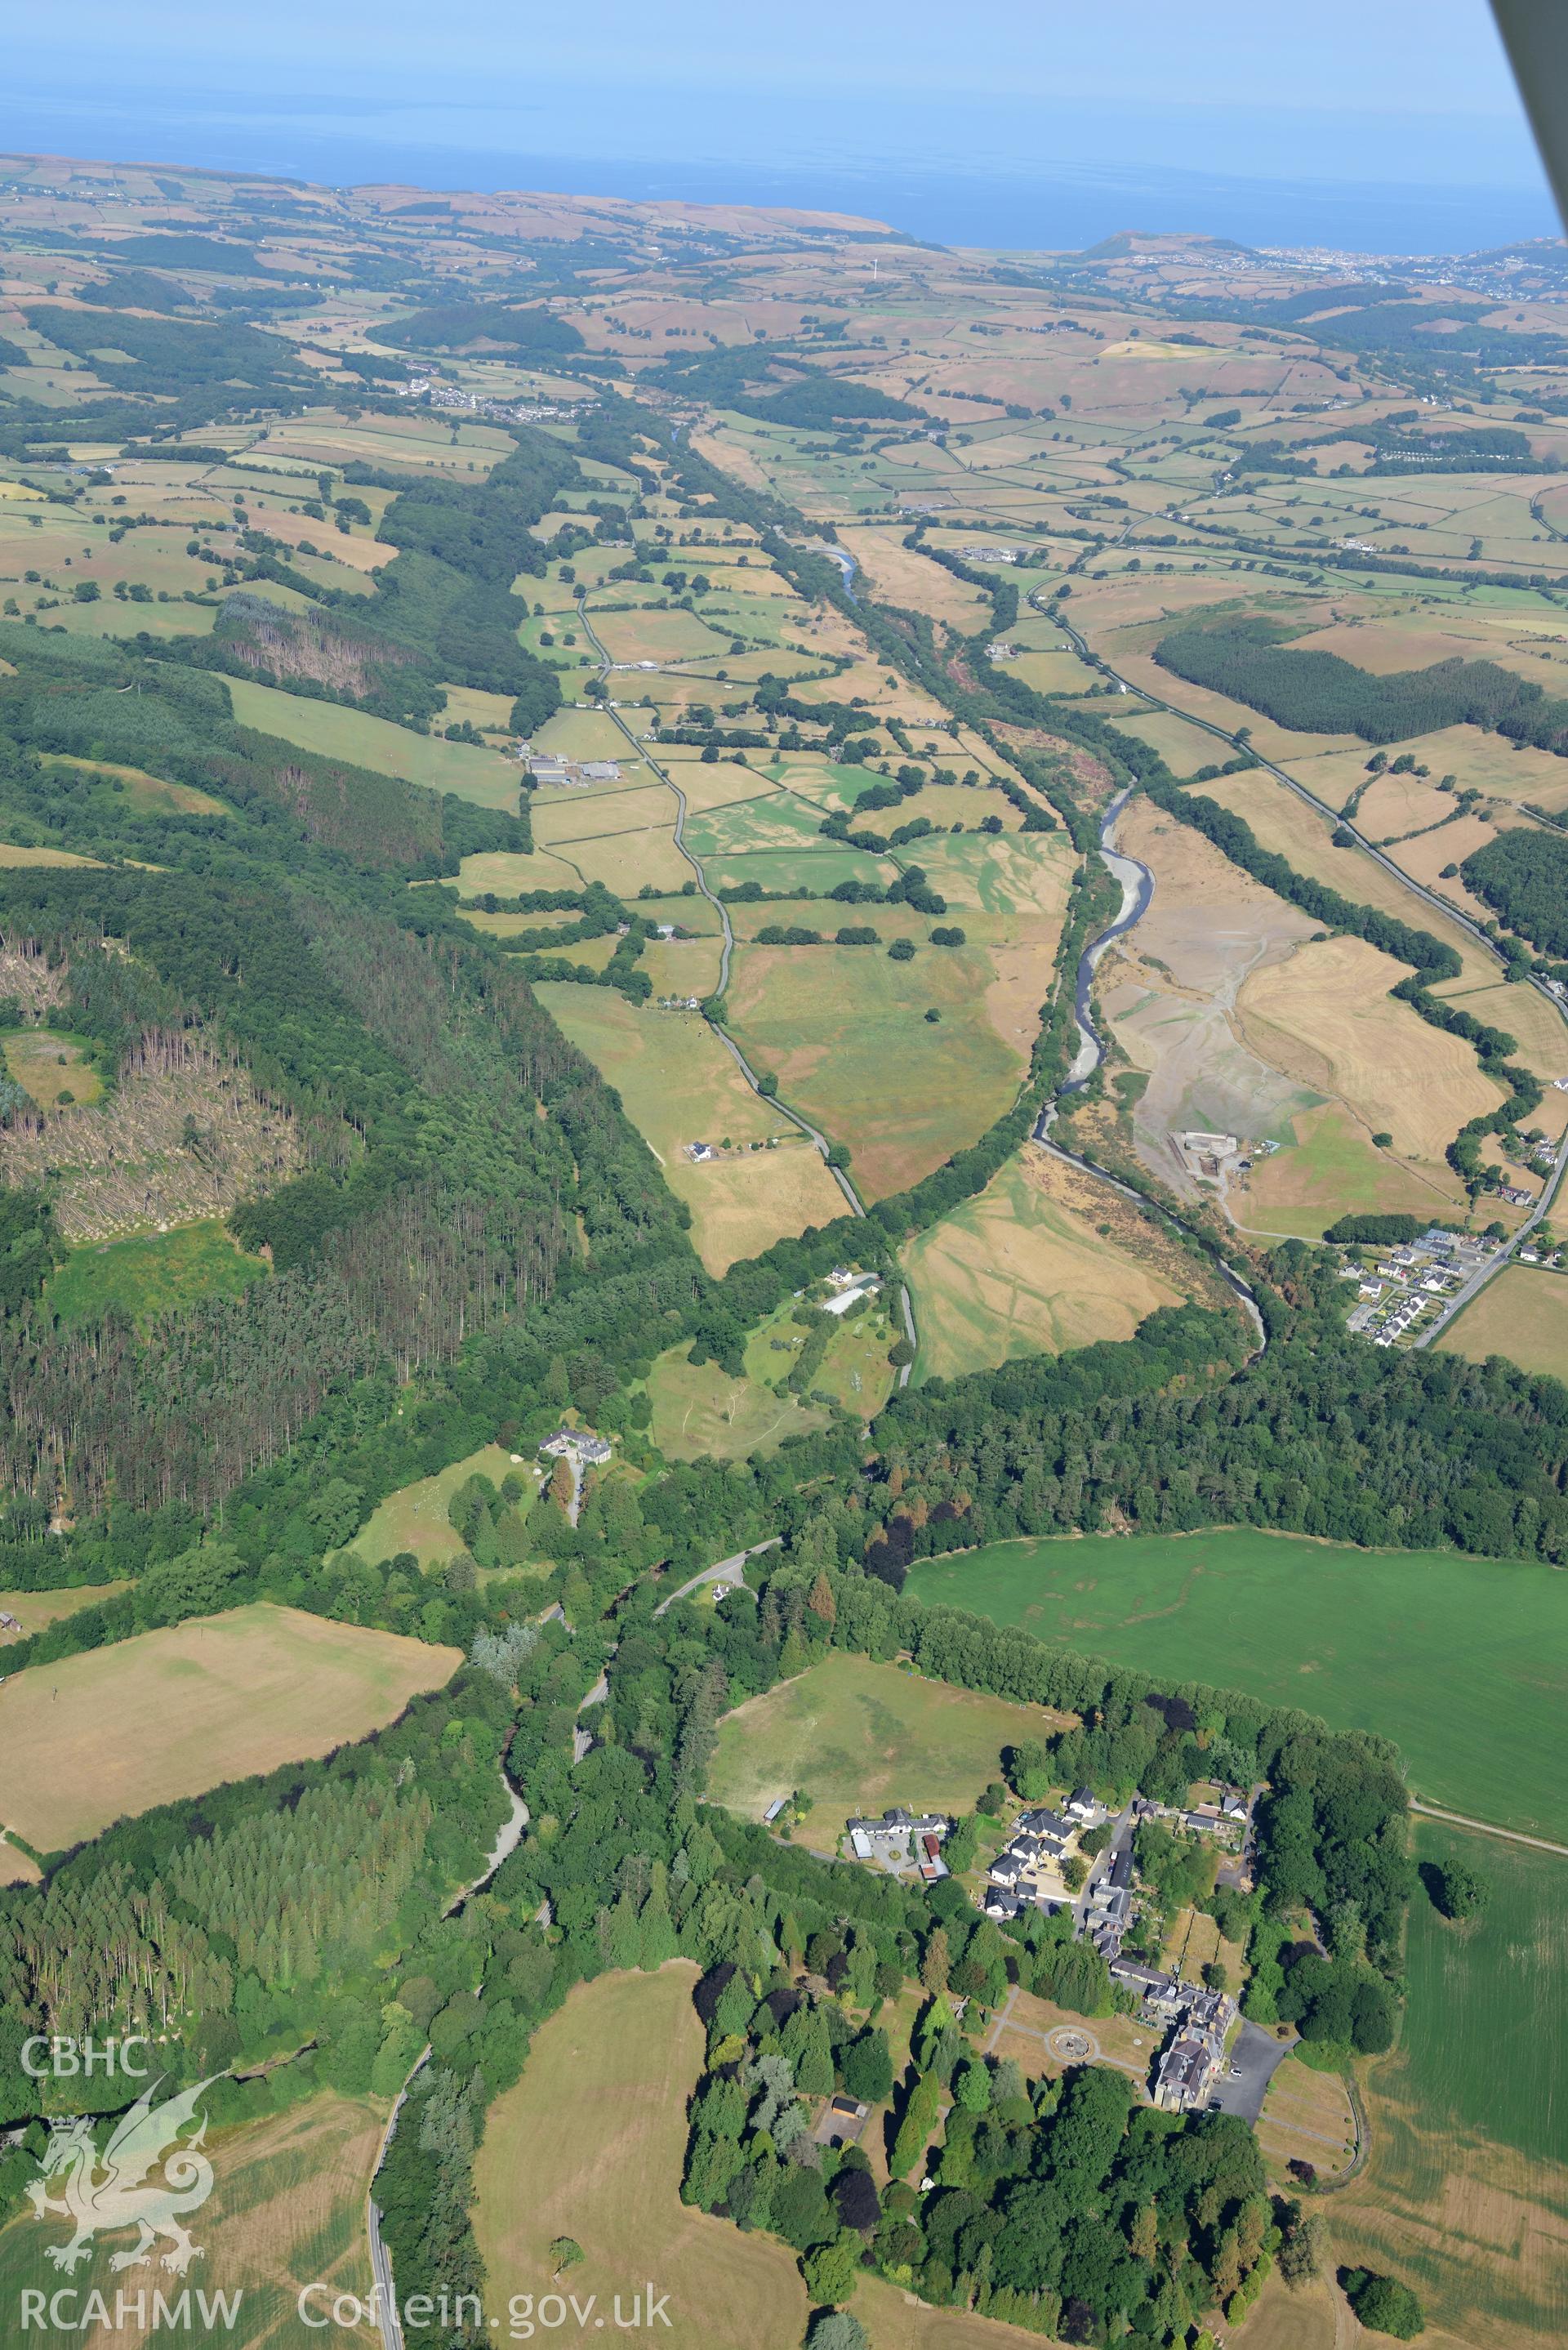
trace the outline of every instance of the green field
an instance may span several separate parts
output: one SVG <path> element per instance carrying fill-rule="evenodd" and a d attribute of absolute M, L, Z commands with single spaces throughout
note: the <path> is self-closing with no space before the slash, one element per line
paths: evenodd
<path fill-rule="evenodd" d="M 1563 2113 L 1568 2048 L 1561 1989 L 1568 1965 L 1568 1861 L 1427 1821 L 1418 1823 L 1414 1846 L 1422 1863 L 1459 1857 L 1489 1881 L 1491 1900 L 1480 1919 L 1458 1927 L 1442 1919 L 1420 1892 L 1412 1906 L 1407 1958 L 1408 2003 L 1400 2047 L 1371 2068 L 1368 2088 L 1373 2154 L 1366 2174 L 1327 2206 L 1335 2257 L 1359 2259 L 1407 2278 L 1424 2298 L 1429 2320 L 1467 2343 L 1499 2339 L 1563 2340 L 1568 2333 L 1568 2137 Z"/>
<path fill-rule="evenodd" d="M 1285 1123 L 1285 1148 L 1261 1162 L 1240 1198 L 1232 1195 L 1233 1212 L 1242 1230 L 1318 1240 L 1332 1222 L 1346 1213 L 1452 1212 L 1422 1175 L 1386 1151 L 1375 1150 L 1365 1129 L 1339 1107 L 1326 1104 L 1299 1112 Z"/>
<path fill-rule="evenodd" d="M 646 1382 L 652 1407 L 651 1437 L 668 1460 L 689 1461 L 710 1455 L 715 1459 L 738 1460 L 774 1451 L 786 1436 L 812 1432 L 826 1425 L 826 1412 L 788 1394 L 779 1394 L 750 1378 L 733 1378 L 713 1361 L 697 1367 L 690 1361 L 690 1342 L 658 1357 Z"/>
<path fill-rule="evenodd" d="M 745 1816 L 758 1819 L 771 1800 L 800 1789 L 812 1804 L 798 1834 L 812 1849 L 833 1851 L 848 1816 L 901 1803 L 915 1810 L 967 1812 L 988 1783 L 999 1776 L 1001 1749 L 1008 1743 L 1037 1740 L 1065 1719 L 1048 1711 L 964 1690 L 849 1654 L 836 1653 L 732 1711 L 721 1724 L 710 1783 L 711 1799 Z"/>
<path fill-rule="evenodd" d="M 114 1307 L 140 1325 L 159 1314 L 206 1297 L 240 1295 L 254 1281 L 267 1277 L 265 1263 L 239 1250 L 218 1220 L 207 1220 L 161 1234 L 81 1247 L 74 1250 L 46 1286 L 47 1305 L 65 1321 L 99 1317 Z"/>
<path fill-rule="evenodd" d="M 995 970 L 984 949 L 922 949 L 909 962 L 896 962 L 883 949 L 748 947 L 736 952 L 729 994 L 729 1024 L 753 1066 L 778 1076 L 781 1096 L 852 1152 L 852 1171 L 862 1196 L 876 1199 L 910 1186 L 979 1137 L 1016 1097 L 1024 1054 L 997 1032 L 985 998 Z"/>
<path fill-rule="evenodd" d="M 506 1449 L 493 1443 L 431 1475 L 393 1492 L 380 1502 L 349 1544 L 344 1546 L 369 1562 L 379 1563 L 405 1552 L 414 1554 L 422 1568 L 439 1565 L 458 1555 L 464 1546 L 448 1514 L 452 1497 L 472 1474 L 485 1475 L 498 1488 L 515 1465 Z"/>
<path fill-rule="evenodd" d="M 483 806 L 516 811 L 521 771 L 495 751 L 418 733 L 359 710 L 336 703 L 307 699 L 255 681 L 226 678 L 236 722 L 313 752 L 416 783 L 438 793 L 452 793 Z"/>
<path fill-rule="evenodd" d="M 667 1459 L 686 1461 L 710 1454 L 718 1459 L 742 1459 L 753 1452 L 774 1451 L 786 1436 L 807 1433 L 827 1425 L 827 1409 L 786 1391 L 782 1384 L 806 1336 L 803 1327 L 791 1322 L 791 1300 L 746 1337 L 743 1377 L 734 1379 L 716 1363 L 691 1364 L 689 1342 L 659 1357 L 646 1382 L 654 1410 L 650 1434 Z M 846 1409 L 869 1419 L 887 1399 L 894 1380 L 887 1352 L 898 1333 L 881 1304 L 846 1318 L 832 1335 L 810 1392 L 830 1396 Z"/>
<path fill-rule="evenodd" d="M 1568 1579 L 1550 1569 L 1430 1552 L 1377 1553 L 1240 1528 L 1201 1535 L 1014 1541 L 915 1567 L 907 1588 L 924 1602 L 957 1606 L 1173 1681 L 1197 1679 L 1319 1714 L 1336 1728 L 1374 1730 L 1398 1743 L 1415 1791 L 1428 1799 L 1527 1832 L 1568 1838 L 1568 1783 L 1562 1767 L 1562 1711 L 1568 1693 Z"/>
<path fill-rule="evenodd" d="M 19 1630 L 0 1632 L 0 1648 L 16 1642 L 88 1606 L 95 1605 L 112 1596 L 121 1596 L 130 1586 L 120 1582 L 67 1586 L 37 1592 L 0 1591 L 0 1611 L 16 1618 Z"/>

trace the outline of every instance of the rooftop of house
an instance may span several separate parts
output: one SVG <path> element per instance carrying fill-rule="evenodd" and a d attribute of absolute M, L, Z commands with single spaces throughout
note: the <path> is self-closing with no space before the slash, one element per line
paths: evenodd
<path fill-rule="evenodd" d="M 541 1451 L 559 1456 L 575 1451 L 583 1461 L 600 1461 L 610 1459 L 612 1449 L 608 1440 L 589 1430 L 562 1427 L 544 1440 L 538 1448 Z"/>

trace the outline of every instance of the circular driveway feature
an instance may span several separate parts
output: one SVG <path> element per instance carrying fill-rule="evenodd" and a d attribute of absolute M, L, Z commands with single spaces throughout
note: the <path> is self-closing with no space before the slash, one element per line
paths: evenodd
<path fill-rule="evenodd" d="M 1058 2061 L 1064 2064 L 1078 2064 L 1096 2061 L 1101 2055 L 1097 2042 L 1091 2033 L 1071 2027 L 1058 2027 L 1046 2036 L 1045 2044 L 1049 2053 Z"/>

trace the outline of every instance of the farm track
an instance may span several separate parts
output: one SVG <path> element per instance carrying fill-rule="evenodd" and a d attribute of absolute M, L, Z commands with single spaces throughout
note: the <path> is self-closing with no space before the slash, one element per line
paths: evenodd
<path fill-rule="evenodd" d="M 673 837 L 678 852 L 692 869 L 698 890 L 718 914 L 722 931 L 721 965 L 715 995 L 722 999 L 726 993 L 735 940 L 727 907 L 709 886 L 701 862 L 685 843 L 684 831 L 689 805 L 682 787 L 638 737 L 607 693 L 603 706 L 632 748 L 673 795 L 677 810 Z M 864 1219 L 867 1211 L 845 1168 L 833 1162 L 826 1136 L 777 1094 L 763 1096 L 760 1078 L 733 1037 L 704 1011 L 703 1017 L 735 1063 L 751 1091 L 791 1120 L 820 1152 L 854 1216 Z M 578 615 L 598 660 L 600 677 L 607 685 L 614 664 L 595 629 L 585 596 L 579 594 Z M 915 1341 L 915 1323 L 908 1286 L 900 1285 L 900 1301 L 906 1333 L 911 1343 Z M 913 1363 L 898 1367 L 898 1384 L 900 1388 L 908 1385 Z"/>
<path fill-rule="evenodd" d="M 1508 962 L 1477 923 L 1434 891 L 1416 880 L 1338 812 L 1278 764 L 1248 743 L 1248 756 L 1333 827 L 1349 830 L 1358 847 L 1407 889 L 1459 929 L 1505 972 Z M 1448 1310 L 1413 1342 L 1413 1348 L 1428 1347 L 1514 1258 L 1517 1250 L 1551 1212 L 1568 1170 L 1568 1153 L 1551 1173 L 1533 1209 L 1496 1257 L 1448 1302 Z M 1127 692 L 1210 734 L 1234 751 L 1235 738 L 1212 721 L 1203 719 L 1123 677 L 1093 650 L 1074 624 L 1058 614 L 1053 616 L 1083 658 Z M 1537 979 L 1528 981 L 1568 1024 L 1568 1008 Z M 1029 598 L 1035 610 L 1042 610 L 1034 590 Z"/>
<path fill-rule="evenodd" d="M 1568 1858 L 1568 1845 L 1535 1836 L 1425 1803 L 1411 1795 L 1408 1807 L 1411 1812 L 1451 1826 L 1458 1826 L 1536 1850 Z"/>
<path fill-rule="evenodd" d="M 1348 2068 L 1340 2076 L 1344 2083 L 1355 2130 L 1355 2141 L 1350 2160 L 1342 2173 L 1329 2180 L 1319 2177 L 1312 2191 L 1318 2195 L 1334 2194 L 1350 2185 L 1365 2171 L 1372 2151 L 1372 2137 L 1370 2118 L 1361 2087 L 1353 2069 Z M 1310 2137 L 1318 2135 L 1303 2131 L 1297 2134 Z"/>

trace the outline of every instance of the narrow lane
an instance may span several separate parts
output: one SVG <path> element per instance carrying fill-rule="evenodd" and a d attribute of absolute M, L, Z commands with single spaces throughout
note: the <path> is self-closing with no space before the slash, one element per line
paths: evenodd
<path fill-rule="evenodd" d="M 683 789 L 612 704 L 607 690 L 614 668 L 607 651 L 594 628 L 584 591 L 579 590 L 577 608 L 582 626 L 597 657 L 600 675 L 607 688 L 603 706 L 635 753 L 672 793 L 678 806 L 673 837 L 679 853 L 692 870 L 699 892 L 719 915 L 722 941 L 719 980 L 715 993 L 722 999 L 727 989 L 735 939 L 726 905 L 709 886 L 701 862 L 687 846 L 683 836 L 689 805 Z M 846 1169 L 831 1160 L 829 1139 L 808 1119 L 776 1094 L 763 1096 L 759 1076 L 734 1039 L 718 1023 L 709 1019 L 708 1025 L 731 1055 L 750 1088 L 803 1132 L 819 1151 L 853 1215 L 864 1219 L 867 1211 Z M 900 1284 L 901 1312 L 909 1344 L 917 1343 L 912 1305 L 907 1284 Z M 908 1385 L 913 1364 L 899 1366 L 896 1383 L 901 1388 Z M 841 565 L 847 565 L 846 587 L 856 567 L 852 558 L 839 551 Z"/>

